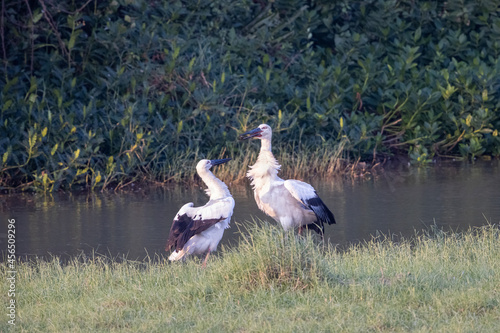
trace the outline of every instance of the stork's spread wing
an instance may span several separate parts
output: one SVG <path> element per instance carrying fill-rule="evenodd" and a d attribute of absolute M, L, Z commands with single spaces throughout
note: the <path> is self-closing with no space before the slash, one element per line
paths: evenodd
<path fill-rule="evenodd" d="M 210 201 L 205 205 L 201 207 L 195 207 L 184 205 L 178 213 L 175 218 L 172 225 L 166 247 L 167 252 L 173 247 L 177 250 L 181 250 L 189 239 L 193 236 L 206 230 L 217 223 L 228 218 L 231 218 L 234 206 L 234 201 L 232 197 L 228 197 L 226 198 Z"/>
<path fill-rule="evenodd" d="M 188 214 L 191 215 L 195 214 L 196 208 L 193 208 L 194 204 L 190 202 L 181 207 L 174 219 L 172 224 L 167 242 L 166 249 L 168 251 L 176 245 L 177 241 L 182 234 L 187 228 L 190 222 L 191 222 Z"/>
<path fill-rule="evenodd" d="M 324 203 L 317 194 L 315 190 L 311 185 L 301 181 L 295 180 L 287 180 L 283 183 L 285 187 L 295 199 L 299 201 L 306 207 L 313 211 L 318 219 L 319 224 L 322 230 L 323 229 L 323 223 L 332 224 L 336 223 L 333 214 Z"/>

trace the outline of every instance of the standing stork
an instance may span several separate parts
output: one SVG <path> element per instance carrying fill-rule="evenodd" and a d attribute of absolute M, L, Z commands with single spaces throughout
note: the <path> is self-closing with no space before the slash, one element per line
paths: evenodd
<path fill-rule="evenodd" d="M 299 234 L 304 227 L 314 230 L 323 236 L 324 232 L 324 223 L 331 224 L 336 223 L 333 214 L 324 203 L 317 194 L 315 190 L 310 184 L 296 180 L 284 180 L 278 177 L 278 172 L 281 166 L 272 154 L 271 147 L 272 130 L 270 126 L 266 124 L 261 124 L 257 128 L 244 133 L 240 136 L 240 140 L 244 140 L 254 138 L 261 140 L 261 146 L 257 161 L 248 171 L 247 176 L 251 181 L 254 191 L 254 196 L 259 209 L 280 223 L 285 230 L 299 227 Z"/>
<path fill-rule="evenodd" d="M 235 203 L 226 185 L 213 174 L 209 169 L 213 166 L 225 163 L 231 158 L 223 159 L 212 160 L 202 159 L 196 166 L 197 173 L 208 187 L 206 191 L 210 198 L 208 202 L 203 206 L 195 208 L 192 202 L 188 203 L 181 207 L 174 219 L 166 246 L 166 252 L 173 248 L 176 250 L 171 253 L 168 259 L 171 261 L 179 260 L 190 254 L 200 254 L 207 253 L 203 263 L 204 268 L 211 251 L 215 251 L 223 235 L 225 229 L 229 227 L 229 223 L 232 215 Z"/>

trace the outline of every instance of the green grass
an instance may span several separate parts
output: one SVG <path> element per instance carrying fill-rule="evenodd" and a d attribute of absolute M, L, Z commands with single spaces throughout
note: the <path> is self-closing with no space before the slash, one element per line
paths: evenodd
<path fill-rule="evenodd" d="M 314 236 L 299 237 L 266 223 L 258 225 L 249 222 L 237 247 L 220 249 L 209 261 L 206 269 L 201 269 L 200 260 L 195 258 L 183 263 L 169 264 L 162 254 L 142 263 L 101 257 L 77 258 L 62 266 L 56 257 L 50 262 L 39 260 L 18 263 L 17 294 L 18 307 L 16 332 L 182 332 L 186 331 L 221 332 L 409 332 L 500 332 L 500 230 L 498 225 L 490 225 L 460 233 L 447 233 L 437 230 L 397 243 L 383 237 L 342 251 L 322 243 Z M 7 331 L 5 321 L 1 321 L 0 331 Z M 2 295 L 6 295 L 6 284 L 2 282 Z M 7 268 L 2 264 L 2 276 Z"/>
<path fill-rule="evenodd" d="M 126 182 L 122 181 L 112 181 L 104 186 L 108 189 L 122 189 L 133 183 L 160 184 L 164 185 L 169 183 L 186 184 L 199 183 L 200 179 L 196 173 L 196 166 L 200 159 L 205 158 L 213 159 L 231 157 L 230 162 L 214 169 L 217 176 L 227 184 L 243 184 L 247 182 L 246 174 L 251 166 L 256 162 L 260 147 L 260 142 L 239 142 L 236 149 L 233 145 L 228 145 L 228 149 L 213 149 L 205 154 L 201 154 L 197 151 L 191 151 L 187 152 L 179 151 L 164 165 L 155 167 L 159 172 L 148 169 L 132 178 L 128 178 Z M 312 172 L 318 177 L 331 178 L 336 176 L 351 175 L 358 163 L 349 158 L 345 150 L 345 140 L 333 146 L 321 146 L 317 147 L 305 144 L 291 143 L 279 143 L 276 137 L 276 147 L 272 149 L 281 166 L 279 176 L 285 178 L 305 178 Z"/>

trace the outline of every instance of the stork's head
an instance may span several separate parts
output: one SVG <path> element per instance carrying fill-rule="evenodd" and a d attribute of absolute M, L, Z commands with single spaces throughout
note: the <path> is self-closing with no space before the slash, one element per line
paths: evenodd
<path fill-rule="evenodd" d="M 208 170 L 213 166 L 221 164 L 228 162 L 232 158 L 227 158 L 225 159 L 215 159 L 213 160 L 203 159 L 199 161 L 196 167 L 197 172 L 204 171 Z"/>
<path fill-rule="evenodd" d="M 240 135 L 239 139 L 242 140 L 251 139 L 249 138 L 264 139 L 271 140 L 272 134 L 272 130 L 270 126 L 266 124 L 261 124 L 256 128 L 252 130 L 246 132 Z"/>

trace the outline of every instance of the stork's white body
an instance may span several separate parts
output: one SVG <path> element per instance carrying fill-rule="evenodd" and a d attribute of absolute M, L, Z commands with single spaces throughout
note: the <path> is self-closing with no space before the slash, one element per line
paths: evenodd
<path fill-rule="evenodd" d="M 208 188 L 207 192 L 210 196 L 209 201 L 203 206 L 195 208 L 193 202 L 183 205 L 176 215 L 171 229 L 167 248 L 176 247 L 176 250 L 169 255 L 169 260 L 173 261 L 182 259 L 191 254 L 200 254 L 207 253 L 207 259 L 209 253 L 215 251 L 219 243 L 223 236 L 224 230 L 229 227 L 230 220 L 233 213 L 235 203 L 226 185 L 209 171 L 211 165 L 207 165 L 208 160 L 201 160 L 197 166 L 197 172 Z"/>
<path fill-rule="evenodd" d="M 322 234 L 324 221 L 329 224 L 335 223 L 334 216 L 320 199 L 315 190 L 310 184 L 296 180 L 284 180 L 277 176 L 281 167 L 271 151 L 271 146 L 272 130 L 268 125 L 262 124 L 257 129 L 247 132 L 251 136 L 242 138 L 254 137 L 261 140 L 261 148 L 257 161 L 248 171 L 247 176 L 251 181 L 254 191 L 254 196 L 258 207 L 265 213 L 280 223 L 285 230 L 292 228 L 300 228 L 304 226 L 310 226 L 315 230 Z"/>
<path fill-rule="evenodd" d="M 255 200 L 259 209 L 280 223 L 285 230 L 299 227 L 316 222 L 316 216 L 312 210 L 307 209 L 302 202 L 298 198 L 294 197 L 293 193 L 298 194 L 304 198 L 313 197 L 315 194 L 314 189 L 309 184 L 295 180 L 284 180 L 277 176 L 280 166 L 270 151 L 261 151 L 257 161 L 246 174 L 252 180 L 251 184 L 253 187 Z"/>
<path fill-rule="evenodd" d="M 209 217 L 204 209 L 216 204 L 221 212 L 214 212 L 213 217 L 225 215 L 231 210 L 228 218 L 216 223 L 207 229 L 191 237 L 183 247 L 181 250 L 176 250 L 169 255 L 169 260 L 174 261 L 179 260 L 188 255 L 195 254 L 201 254 L 216 251 L 219 243 L 223 236 L 224 230 L 229 227 L 230 220 L 234 206 L 234 201 L 232 197 L 212 201 L 211 199 L 206 205 L 199 207 L 193 207 L 193 203 L 189 203 L 183 206 L 176 216 L 176 218 L 182 214 L 186 214 L 193 217 L 199 215 Z M 226 210 L 226 214 L 222 214 L 222 210 Z"/>

